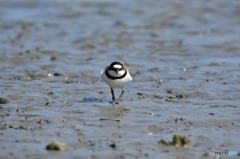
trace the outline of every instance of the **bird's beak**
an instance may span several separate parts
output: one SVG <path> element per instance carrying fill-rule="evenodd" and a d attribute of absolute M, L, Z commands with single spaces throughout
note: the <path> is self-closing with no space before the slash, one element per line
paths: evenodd
<path fill-rule="evenodd" d="M 117 73 L 115 74 L 118 74 L 119 70 L 117 68 L 115 72 Z"/>

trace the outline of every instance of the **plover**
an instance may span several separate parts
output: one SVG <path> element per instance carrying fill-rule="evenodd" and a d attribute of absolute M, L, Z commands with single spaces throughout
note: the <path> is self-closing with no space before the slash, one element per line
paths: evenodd
<path fill-rule="evenodd" d="M 114 62 L 113 62 L 102 71 L 101 72 L 101 77 L 104 82 L 111 88 L 112 100 L 111 104 L 112 103 L 118 103 L 118 102 L 123 96 L 125 87 L 128 83 L 132 81 L 132 77 L 130 73 L 130 67 L 128 64 L 124 64 L 120 62 L 116 61 Z M 116 101 L 115 99 L 114 92 L 113 88 L 122 88 L 122 91 L 118 99 Z"/>

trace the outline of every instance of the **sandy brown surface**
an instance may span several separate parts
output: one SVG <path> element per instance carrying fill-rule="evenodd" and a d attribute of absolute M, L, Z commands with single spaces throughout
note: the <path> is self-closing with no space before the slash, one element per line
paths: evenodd
<path fill-rule="evenodd" d="M 188 0 L 162 1 L 153 0 L 149 1 L 138 0 L 126 1 L 79 1 L 75 0 L 67 1 L 56 0 L 48 1 L 9 0 L 11 1 L 0 1 L 0 98 L 0 150 L 0 159 L 19 158 L 23 159 L 42 158 L 78 158 L 101 159 L 112 158 L 116 159 L 129 158 L 169 159 L 216 158 L 209 155 L 210 150 L 221 151 L 240 151 L 239 129 L 240 117 L 239 103 L 240 95 L 240 20 L 240 1 L 192 1 Z M 110 104 L 111 97 L 110 90 L 100 77 L 100 71 L 113 60 L 119 60 L 130 64 L 134 80 L 126 88 L 126 93 L 121 102 L 117 105 Z M 191 141 L 191 145 L 186 147 L 177 147 L 170 145 L 158 144 L 161 139 L 171 141 L 174 134 L 187 136 Z M 63 151 L 46 151 L 45 146 L 54 141 L 58 141 L 67 144 L 68 148 Z M 229 158 L 239 158 L 239 156 L 230 156 Z M 223 154 L 220 158 L 226 158 Z"/>

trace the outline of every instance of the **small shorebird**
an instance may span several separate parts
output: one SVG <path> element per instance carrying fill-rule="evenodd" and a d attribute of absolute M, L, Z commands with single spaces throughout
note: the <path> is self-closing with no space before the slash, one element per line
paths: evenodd
<path fill-rule="evenodd" d="M 124 89 L 127 84 L 132 81 L 132 77 L 130 73 L 130 66 L 126 63 L 124 64 L 120 62 L 116 61 L 114 62 L 113 62 L 102 71 L 101 72 L 101 77 L 104 82 L 111 88 L 112 100 L 111 104 L 112 103 L 118 103 L 118 101 L 122 98 L 124 93 Z M 115 100 L 114 92 L 113 88 L 122 88 L 122 91 L 118 99 Z"/>

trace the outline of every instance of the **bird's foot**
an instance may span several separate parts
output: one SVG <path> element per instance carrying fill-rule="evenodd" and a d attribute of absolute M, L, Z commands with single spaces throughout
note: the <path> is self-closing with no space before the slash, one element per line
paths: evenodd
<path fill-rule="evenodd" d="M 110 101 L 111 104 L 118 104 L 118 102 L 116 101 Z"/>

